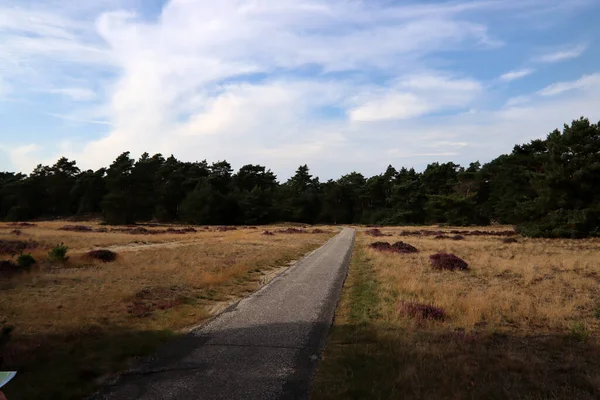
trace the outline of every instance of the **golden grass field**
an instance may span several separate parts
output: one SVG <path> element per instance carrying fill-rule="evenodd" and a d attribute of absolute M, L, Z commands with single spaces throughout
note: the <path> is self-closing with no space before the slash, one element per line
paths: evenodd
<path fill-rule="evenodd" d="M 554 240 L 517 238 L 518 243 L 505 244 L 496 236 L 466 236 L 464 240 L 436 239 L 431 236 L 400 235 L 401 231 L 426 229 L 448 231 L 454 228 L 381 228 L 390 237 L 372 237 L 359 232 L 349 274 L 336 315 L 336 320 L 319 370 L 313 395 L 315 399 L 369 398 L 446 399 L 600 399 L 600 239 Z M 431 268 L 429 256 L 438 252 L 453 253 L 469 263 L 469 271 L 442 271 Z M 407 314 L 401 302 L 412 302 L 435 306 L 447 315 L 442 321 Z M 399 254 L 374 250 L 368 245 L 377 241 L 405 241 L 421 251 L 414 254 Z M 506 230 L 506 227 L 486 228 L 480 230 Z"/>
<path fill-rule="evenodd" d="M 72 232 L 58 230 L 68 222 L 41 222 L 32 227 L 17 227 L 0 223 L 0 240 L 30 240 L 38 242 L 40 247 L 30 251 L 39 263 L 32 271 L 11 277 L 0 277 L 0 324 L 14 327 L 11 341 L 3 352 L 5 367 L 19 369 L 19 376 L 6 387 L 7 397 L 14 399 L 80 398 L 113 373 L 130 365 L 132 357 L 146 354 L 169 337 L 200 323 L 230 303 L 254 291 L 291 262 L 321 245 L 336 232 L 337 228 L 323 228 L 327 232 L 319 233 L 286 234 L 277 232 L 281 227 L 243 228 L 222 232 L 212 228 L 198 228 L 197 233 L 142 235 L 117 232 Z M 51 263 L 46 260 L 49 249 L 62 242 L 69 247 L 69 260 L 64 263 Z M 116 262 L 106 263 L 90 259 L 84 253 L 97 248 L 114 250 L 118 255 Z M 275 232 L 274 236 L 262 235 L 265 228 Z M 82 223 L 95 229 L 101 228 L 97 223 Z M 11 255 L 0 254 L 0 260 L 8 259 Z M 10 233 L 18 228 L 22 234 Z M 149 230 L 164 229 L 150 226 Z"/>

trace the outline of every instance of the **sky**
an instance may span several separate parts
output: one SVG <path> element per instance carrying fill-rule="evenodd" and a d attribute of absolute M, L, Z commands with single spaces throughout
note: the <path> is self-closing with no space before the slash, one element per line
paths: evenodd
<path fill-rule="evenodd" d="M 301 164 L 308 164 L 313 174 L 328 180 L 356 170 L 368 176 L 383 173 L 388 164 L 422 170 L 428 163 L 452 161 L 464 165 L 478 160 L 484 163 L 512 150 L 513 146 L 539 138 L 583 115 L 596 123 L 600 118 L 600 0 L 458 0 L 454 1 L 346 0 L 0 0 L 0 171 L 30 172 L 37 164 L 52 165 L 61 156 L 76 160 L 82 170 L 107 166 L 125 150 L 137 159 L 143 152 L 173 155 L 182 161 L 227 160 L 236 169 L 248 163 L 267 166 L 284 180 Z"/>

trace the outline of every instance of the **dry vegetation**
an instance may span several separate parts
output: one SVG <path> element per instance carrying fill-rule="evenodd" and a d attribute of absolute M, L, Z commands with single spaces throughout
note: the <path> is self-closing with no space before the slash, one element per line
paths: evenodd
<path fill-rule="evenodd" d="M 600 258 L 600 239 L 554 240 L 514 238 L 507 240 L 506 228 L 497 228 L 487 234 L 454 233 L 451 229 L 428 228 L 425 234 L 418 229 L 389 229 L 381 229 L 381 235 L 392 235 L 390 241 L 402 240 L 417 248 L 419 253 L 400 254 L 369 247 L 378 239 L 359 234 L 350 272 L 337 313 L 335 325 L 321 365 L 314 394 L 314 398 L 447 398 L 458 399 L 481 398 L 512 399 L 592 399 L 600 397 Z M 438 253 L 454 254 L 469 263 L 468 269 L 451 271 L 435 269 L 429 257 Z M 457 234 L 465 237 L 459 241 L 450 240 Z M 441 235 L 448 236 L 445 240 L 435 239 Z"/>
<path fill-rule="evenodd" d="M 136 227 L 121 227 L 119 232 L 96 224 L 86 223 L 86 227 L 60 229 L 66 223 L 45 221 L 34 226 L 18 226 L 20 234 L 12 233 L 16 226 L 0 224 L 0 240 L 21 241 L 37 244 L 26 247 L 39 263 L 30 270 L 11 276 L 0 276 L 0 325 L 14 327 L 11 341 L 3 352 L 5 367 L 18 369 L 22 373 L 7 388 L 7 397 L 24 399 L 45 398 L 81 398 L 111 373 L 128 366 L 132 356 L 146 354 L 167 338 L 187 327 L 196 325 L 227 304 L 253 291 L 273 277 L 275 272 L 325 242 L 336 231 L 332 228 L 315 233 L 310 229 L 281 233 L 285 227 L 269 227 L 276 234 L 267 236 L 253 227 L 236 229 L 221 227 L 186 229 L 182 227 L 146 226 L 147 232 Z M 47 262 L 49 250 L 60 243 L 69 247 L 67 262 Z M 14 251 L 8 250 L 0 253 L 0 260 L 13 259 Z M 98 252 L 101 248 L 116 253 L 116 260 L 108 252 Z"/>

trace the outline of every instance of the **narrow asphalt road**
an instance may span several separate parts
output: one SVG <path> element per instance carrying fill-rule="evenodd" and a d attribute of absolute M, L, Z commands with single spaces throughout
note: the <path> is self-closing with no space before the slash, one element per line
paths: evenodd
<path fill-rule="evenodd" d="M 166 345 L 154 357 L 135 369 L 123 375 L 112 385 L 106 387 L 91 399 L 131 400 L 202 399 L 304 399 L 309 397 L 310 384 L 315 371 L 333 319 L 336 306 L 345 277 L 354 242 L 354 230 L 345 228 L 337 236 L 287 270 L 269 284 L 199 329 Z"/>

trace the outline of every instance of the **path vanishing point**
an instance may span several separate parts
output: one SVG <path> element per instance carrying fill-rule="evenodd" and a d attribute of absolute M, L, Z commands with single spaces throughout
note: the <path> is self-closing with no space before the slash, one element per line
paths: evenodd
<path fill-rule="evenodd" d="M 176 339 L 161 348 L 156 355 L 136 368 L 120 376 L 117 381 L 98 392 L 92 399 L 120 400 L 239 399 L 308 399 L 311 382 L 333 320 L 335 310 L 346 274 L 353 246 L 355 231 L 345 227 L 338 235 L 291 267 L 257 292 L 241 301 L 200 328 L 181 338 Z"/>

